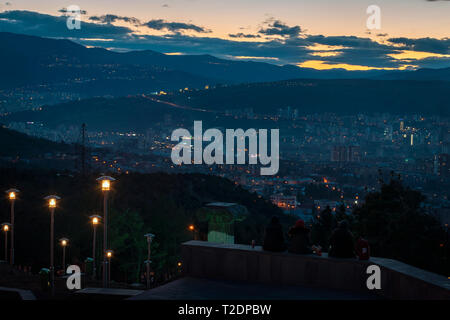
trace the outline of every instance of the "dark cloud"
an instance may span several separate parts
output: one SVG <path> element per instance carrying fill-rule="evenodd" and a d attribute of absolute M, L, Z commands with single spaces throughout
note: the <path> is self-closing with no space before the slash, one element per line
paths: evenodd
<path fill-rule="evenodd" d="M 47 37 L 68 38 L 110 38 L 119 39 L 123 37 L 128 37 L 131 32 L 129 28 L 110 25 L 106 25 L 83 22 L 81 24 L 81 29 L 68 30 L 67 25 L 67 17 L 62 16 L 60 17 L 28 11 L 16 11 L 8 11 L 0 13 L 0 31 L 26 34 L 31 35 Z"/>
<path fill-rule="evenodd" d="M 176 32 L 189 30 L 194 31 L 198 33 L 207 33 L 211 32 L 211 31 L 199 26 L 192 24 L 188 23 L 174 22 L 169 22 L 162 19 L 154 19 L 142 24 L 142 25 L 155 30 L 167 30 L 172 32 Z"/>
<path fill-rule="evenodd" d="M 279 20 L 275 20 L 273 23 L 269 24 L 268 28 L 259 30 L 259 33 L 269 36 L 278 35 L 278 36 L 287 37 L 295 37 L 299 36 L 302 31 L 300 27 L 300 26 L 289 27 L 289 26 Z"/>
<path fill-rule="evenodd" d="M 167 8 L 171 7 L 167 4 L 163 4 L 162 7 Z"/>
<path fill-rule="evenodd" d="M 238 34 L 229 34 L 229 37 L 234 38 L 258 38 L 262 37 L 260 35 L 248 34 L 240 33 L 236 33 Z"/>
<path fill-rule="evenodd" d="M 139 19 L 132 17 L 119 16 L 111 14 L 105 14 L 107 15 L 97 16 L 93 16 L 89 17 L 89 20 L 96 22 L 110 24 L 117 21 L 122 21 L 134 24 L 135 25 L 141 25 L 141 23 Z"/>
<path fill-rule="evenodd" d="M 392 38 L 388 39 L 388 41 L 395 44 L 399 44 L 405 46 L 405 49 L 417 51 L 422 51 L 435 53 L 442 54 L 450 54 L 450 38 L 439 39 L 431 38 L 423 38 L 413 39 L 401 37 L 397 38 Z"/>
<path fill-rule="evenodd" d="M 64 14 L 70 13 L 67 8 L 62 8 L 57 11 Z M 87 13 L 87 11 L 85 10 L 80 10 L 80 14 L 86 15 Z"/>
<path fill-rule="evenodd" d="M 382 48 L 387 46 L 378 43 L 374 41 L 369 38 L 362 38 L 354 36 L 331 36 L 315 35 L 311 35 L 306 38 L 311 42 L 325 45 L 336 46 L 341 46 L 355 48 Z"/>

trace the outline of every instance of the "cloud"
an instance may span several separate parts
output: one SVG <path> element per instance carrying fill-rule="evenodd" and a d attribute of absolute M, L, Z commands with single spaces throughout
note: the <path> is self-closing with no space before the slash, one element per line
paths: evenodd
<path fill-rule="evenodd" d="M 19 11 L 15 10 L 13 11 L 0 12 L 0 31 L 26 34 L 31 35 L 47 37 L 64 38 L 110 38 L 119 39 L 130 36 L 131 31 L 129 28 L 118 26 L 106 25 L 84 22 L 81 23 L 81 29 L 77 29 L 69 30 L 66 25 L 67 17 L 61 16 L 60 17 L 29 11 Z"/>
<path fill-rule="evenodd" d="M 450 54 L 450 38 L 439 39 L 431 38 L 422 38 L 414 39 L 402 37 L 397 38 L 391 38 L 387 40 L 390 42 L 399 45 L 404 45 L 405 49 L 417 51 L 428 52 L 443 54 Z"/>
<path fill-rule="evenodd" d="M 154 19 L 147 22 L 142 24 L 142 25 L 155 30 L 167 30 L 172 32 L 176 32 L 189 30 L 194 31 L 198 33 L 210 33 L 211 31 L 199 26 L 192 24 L 188 23 L 176 22 L 168 22 L 162 19 Z"/>
<path fill-rule="evenodd" d="M 232 38 L 260 38 L 261 36 L 257 34 L 258 35 L 250 34 L 238 33 L 236 34 L 229 34 L 228 36 Z"/>
<path fill-rule="evenodd" d="M 89 20 L 96 22 L 110 24 L 117 21 L 122 21 L 134 24 L 135 25 L 141 25 L 141 23 L 139 19 L 132 17 L 119 16 L 111 14 L 105 14 L 107 15 L 97 16 L 93 16 L 89 17 Z"/>
<path fill-rule="evenodd" d="M 162 7 L 167 8 L 171 7 L 167 4 L 163 4 Z"/>
<path fill-rule="evenodd" d="M 57 11 L 64 14 L 70 13 L 67 8 L 62 8 Z M 87 14 L 87 11 L 85 10 L 80 10 L 80 14 L 85 15 Z"/>
<path fill-rule="evenodd" d="M 279 20 L 275 20 L 273 23 L 269 24 L 268 28 L 259 30 L 259 33 L 264 35 L 271 36 L 276 35 L 284 37 L 295 37 L 299 36 L 302 31 L 300 27 L 301 26 L 296 26 L 290 27 L 284 23 Z"/>

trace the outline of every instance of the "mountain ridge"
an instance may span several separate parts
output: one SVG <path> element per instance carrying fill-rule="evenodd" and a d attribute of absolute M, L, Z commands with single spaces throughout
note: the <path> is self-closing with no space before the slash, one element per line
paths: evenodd
<path fill-rule="evenodd" d="M 61 81 L 67 81 L 74 78 L 90 78 L 101 79 L 110 71 L 113 66 L 123 71 L 123 77 L 138 78 L 147 81 L 152 78 L 158 80 L 162 73 L 172 72 L 180 78 L 172 85 L 166 81 L 160 84 L 150 83 L 146 86 L 151 90 L 167 88 L 201 87 L 206 84 L 225 83 L 231 84 L 274 81 L 293 79 L 354 79 L 359 78 L 383 80 L 392 79 L 443 80 L 450 81 L 450 68 L 438 69 L 423 69 L 424 71 L 398 71 L 394 72 L 382 70 L 362 71 L 348 71 L 343 69 L 321 70 L 303 68 L 293 65 L 286 65 L 280 66 L 264 62 L 228 60 L 218 58 L 209 54 L 197 55 L 167 55 L 153 50 L 131 51 L 121 53 L 97 47 L 89 48 L 68 39 L 55 39 L 4 32 L 0 32 L 0 66 L 3 71 L 0 77 L 0 87 L 10 87 Z"/>

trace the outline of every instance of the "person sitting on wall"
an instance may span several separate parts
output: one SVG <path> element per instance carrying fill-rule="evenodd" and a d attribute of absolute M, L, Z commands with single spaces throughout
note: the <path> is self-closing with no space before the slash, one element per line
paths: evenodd
<path fill-rule="evenodd" d="M 274 216 L 271 220 L 270 224 L 266 228 L 265 236 L 263 245 L 263 249 L 267 251 L 281 252 L 286 250 L 286 245 L 284 239 L 282 228 L 278 218 Z"/>
<path fill-rule="evenodd" d="M 330 244 L 329 255 L 330 257 L 345 258 L 354 258 L 355 256 L 354 250 L 353 235 L 349 230 L 347 221 L 343 220 L 339 224 L 338 228 L 335 229 L 332 234 L 330 240 Z"/>
<path fill-rule="evenodd" d="M 306 228 L 303 220 L 300 219 L 296 221 L 294 226 L 290 228 L 288 234 L 290 238 L 290 241 L 288 249 L 289 253 L 304 254 L 308 254 L 312 253 L 310 241 L 310 229 Z"/>

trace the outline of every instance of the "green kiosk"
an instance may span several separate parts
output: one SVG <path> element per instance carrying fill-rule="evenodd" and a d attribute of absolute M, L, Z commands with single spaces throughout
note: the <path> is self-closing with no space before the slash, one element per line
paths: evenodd
<path fill-rule="evenodd" d="M 214 202 L 207 204 L 197 212 L 196 217 L 200 225 L 204 226 L 199 231 L 204 235 L 200 237 L 209 242 L 220 243 L 235 244 L 235 239 L 234 226 L 236 222 L 244 220 L 248 214 L 246 207 L 235 203 Z"/>

